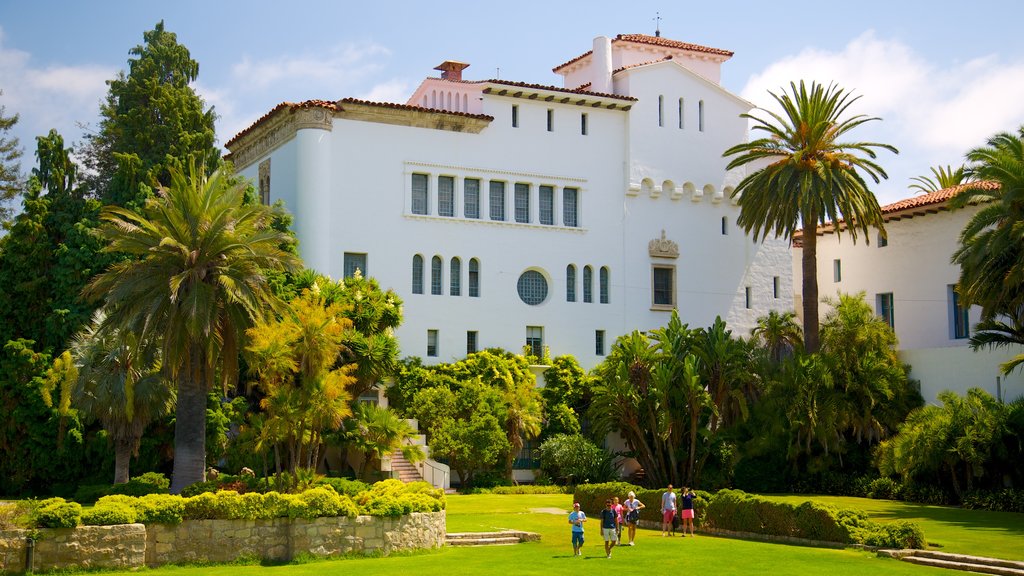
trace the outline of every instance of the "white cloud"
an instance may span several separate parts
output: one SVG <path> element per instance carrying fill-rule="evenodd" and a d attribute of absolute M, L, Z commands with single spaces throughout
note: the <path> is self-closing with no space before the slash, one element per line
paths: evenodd
<path fill-rule="evenodd" d="M 357 82 L 379 69 L 376 59 L 391 54 L 387 48 L 374 44 L 342 44 L 321 53 L 314 53 L 296 56 L 286 56 L 258 61 L 253 61 L 247 56 L 232 68 L 232 75 L 252 89 L 259 89 L 295 81 L 308 85 L 343 86 Z"/>
<path fill-rule="evenodd" d="M 357 98 L 365 100 L 377 102 L 405 103 L 412 92 L 409 87 L 408 83 L 397 79 L 395 79 L 373 86 L 370 90 Z"/>
<path fill-rule="evenodd" d="M 867 31 L 851 41 L 840 51 L 833 52 L 811 48 L 773 63 L 762 72 L 751 77 L 742 91 L 742 96 L 758 105 L 771 109 L 774 103 L 767 91 L 778 92 L 789 87 L 790 81 L 813 80 L 827 84 L 832 82 L 863 97 L 850 108 L 849 113 L 881 117 L 884 121 L 865 124 L 852 134 L 855 139 L 891 143 L 900 149 L 900 156 L 880 158 L 891 177 L 878 194 L 883 203 L 911 195 L 905 187 L 912 176 L 928 173 L 930 165 L 961 164 L 964 152 L 983 143 L 995 132 L 1014 130 L 1024 122 L 1024 62 L 1003 62 L 994 56 L 949 63 L 929 61 L 902 42 L 878 38 L 873 31 Z"/>

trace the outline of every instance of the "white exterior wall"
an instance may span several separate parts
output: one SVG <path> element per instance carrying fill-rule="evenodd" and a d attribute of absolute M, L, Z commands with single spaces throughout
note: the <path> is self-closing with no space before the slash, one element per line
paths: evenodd
<path fill-rule="evenodd" d="M 746 335 L 756 318 L 771 309 L 793 309 L 789 247 L 785 242 L 753 243 L 734 225 L 739 209 L 729 201 L 723 150 L 745 138 L 746 123 L 737 116 L 750 106 L 672 61 L 631 69 L 616 76 L 615 92 L 639 99 L 616 102 L 616 109 L 537 98 L 502 96 L 480 92 L 473 110 L 495 118 L 478 133 L 406 126 L 398 122 L 357 120 L 374 116 L 336 114 L 328 128 L 307 128 L 271 151 L 271 202 L 282 199 L 293 213 L 305 264 L 335 278 L 342 276 L 345 252 L 367 253 L 366 274 L 399 293 L 404 302 L 404 323 L 397 331 L 403 356 L 419 356 L 432 363 L 458 360 L 465 356 L 467 331 L 478 332 L 477 348 L 500 347 L 517 353 L 525 345 L 527 326 L 539 326 L 552 355 L 572 354 L 588 369 L 604 359 L 595 350 L 595 331 L 604 331 L 605 354 L 620 334 L 664 326 L 670 312 L 652 310 L 652 261 L 676 265 L 676 301 L 681 317 L 694 328 L 709 326 L 717 315 L 725 318 L 736 335 Z M 539 306 L 526 305 L 517 294 L 517 281 L 525 270 L 539 270 L 548 281 L 548 297 Z M 429 174 L 429 214 L 411 214 L 411 181 L 413 173 Z M 437 176 L 455 178 L 455 217 L 437 216 Z M 488 184 L 490 180 L 506 181 L 506 221 L 489 221 Z M 480 178 L 480 219 L 464 218 L 463 185 L 465 178 Z M 555 187 L 555 226 L 538 224 L 538 185 Z M 514 183 L 531 185 L 531 223 L 514 222 Z M 664 231 L 681 253 L 672 263 L 650 257 L 647 245 Z M 578 188 L 578 228 L 562 227 L 562 188 Z M 443 259 L 442 295 L 430 294 L 430 261 L 436 255 Z M 412 260 L 417 253 L 424 258 L 423 294 L 412 294 Z M 468 268 L 472 257 L 480 262 L 480 297 L 468 297 Z M 460 258 L 462 296 L 450 296 L 451 258 Z M 566 266 L 576 266 L 576 302 L 566 300 Z M 609 304 L 600 303 L 600 268 L 610 270 Z M 586 265 L 593 269 L 593 302 L 584 302 L 583 275 Z M 680 131 L 676 115 L 678 96 L 687 98 L 687 125 Z M 427 330 L 438 330 L 438 356 L 427 357 Z M 656 98 L 666 94 L 665 127 L 657 126 Z M 255 179 L 262 155 L 241 166 L 242 174 Z M 698 131 L 696 104 L 705 100 L 705 131 Z M 418 90 L 419 99 L 428 90 L 449 82 L 429 79 Z M 518 128 L 511 125 L 511 106 L 518 106 Z M 772 296 L 773 277 L 780 277 L 779 298 Z M 547 131 L 547 110 L 554 112 L 554 131 Z M 745 287 L 752 287 L 751 308 L 745 308 Z M 646 178 L 655 184 L 641 193 L 637 187 Z M 427 112 L 399 110 L 393 118 Z M 581 117 L 587 114 L 587 135 L 581 134 Z M 729 229 L 722 235 L 722 218 Z"/>
<path fill-rule="evenodd" d="M 958 281 L 959 268 L 949 261 L 957 247 L 959 233 L 977 210 L 976 206 L 956 211 L 943 211 L 887 222 L 888 246 L 878 247 L 877 232 L 871 231 L 870 246 L 860 234 L 856 246 L 848 235 L 827 234 L 818 238 L 817 249 L 819 296 L 835 298 L 839 292 L 854 294 L 863 291 L 869 304 L 877 311 L 876 294 L 893 293 L 894 329 L 898 339 L 901 359 L 912 366 L 911 377 L 920 381 L 922 394 L 927 402 L 934 402 L 942 390 L 962 392 L 971 387 L 981 387 L 994 394 L 998 365 L 1020 351 L 970 352 L 968 339 L 953 338 L 952 309 L 948 287 Z M 1008 400 L 1023 392 L 1021 374 L 1015 374 L 1004 380 Z M 800 250 L 794 250 L 795 289 L 800 287 Z M 980 308 L 973 306 L 968 315 L 971 328 L 980 320 Z M 834 281 L 834 262 L 840 260 L 841 278 L 839 282 Z M 823 302 L 818 308 L 823 320 L 830 307 Z"/>

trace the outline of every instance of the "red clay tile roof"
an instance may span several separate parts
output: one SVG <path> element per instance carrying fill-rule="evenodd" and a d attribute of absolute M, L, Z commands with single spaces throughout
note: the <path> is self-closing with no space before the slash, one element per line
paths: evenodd
<path fill-rule="evenodd" d="M 980 182 L 970 182 L 930 193 L 901 200 L 891 204 L 886 205 L 881 208 L 883 214 L 887 214 L 901 211 L 909 209 L 944 203 L 965 190 L 970 189 L 974 189 L 993 190 L 998 189 L 998 184 L 990 181 L 982 181 Z"/>
<path fill-rule="evenodd" d="M 346 98 L 336 102 L 319 100 L 310 100 L 298 103 L 282 102 L 233 137 L 224 144 L 226 148 L 251 131 L 283 108 L 296 109 L 320 107 L 328 109 L 334 112 L 340 111 L 344 109 L 338 105 L 347 103 L 373 106 L 396 109 L 413 110 L 481 119 L 490 121 L 495 119 L 491 116 L 458 112 L 392 103 L 366 101 L 353 98 Z"/>
<path fill-rule="evenodd" d="M 543 85 L 494 79 L 484 81 L 486 82 L 515 87 L 554 91 L 568 93 L 623 100 L 630 101 L 637 101 L 638 98 L 613 94 L 586 91 L 581 88 L 573 89 L 566 88 L 547 85 Z"/>
<path fill-rule="evenodd" d="M 621 67 L 617 69 L 613 70 L 613 75 L 626 70 L 639 67 L 661 62 L 665 61 L 669 61 L 673 59 L 672 55 L 665 56 L 667 57 L 646 62 L 639 63 Z"/>
<path fill-rule="evenodd" d="M 694 44 L 668 39 L 657 36 L 652 36 L 641 34 L 618 34 L 612 41 L 612 43 L 622 41 L 640 43 L 660 46 L 718 55 L 728 57 L 732 57 L 734 53 L 730 51 Z M 591 50 L 564 63 L 553 68 L 552 71 L 557 73 L 561 69 L 582 59 L 593 54 Z"/>

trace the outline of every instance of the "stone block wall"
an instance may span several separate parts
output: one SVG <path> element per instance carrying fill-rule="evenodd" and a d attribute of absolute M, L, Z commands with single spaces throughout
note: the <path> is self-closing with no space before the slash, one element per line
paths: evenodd
<path fill-rule="evenodd" d="M 322 557 L 377 552 L 388 554 L 394 551 L 439 548 L 445 544 L 446 516 L 444 511 L 435 513 L 416 513 L 396 518 L 368 516 L 308 519 L 238 520 L 190 520 L 177 525 L 151 525 L 85 526 L 72 529 L 39 529 L 35 546 L 34 569 L 38 571 L 66 568 L 112 568 L 125 569 L 185 562 L 229 562 L 244 557 L 279 560 L 287 560 L 302 552 Z M 0 573 L 17 573 L 25 570 L 26 540 L 31 532 L 23 530 L 0 531 Z"/>

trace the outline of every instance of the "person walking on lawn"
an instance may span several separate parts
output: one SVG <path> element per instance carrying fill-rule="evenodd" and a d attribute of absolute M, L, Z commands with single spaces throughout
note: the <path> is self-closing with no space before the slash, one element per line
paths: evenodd
<path fill-rule="evenodd" d="M 613 497 L 613 503 L 612 508 L 616 515 L 616 531 L 617 541 L 621 542 L 622 537 L 621 536 L 622 528 L 624 521 L 624 509 L 618 497 Z"/>
<path fill-rule="evenodd" d="M 681 511 L 682 525 L 682 536 L 685 537 L 687 527 L 689 527 L 691 537 L 695 536 L 693 519 L 695 514 L 694 505 L 695 493 L 688 487 L 684 487 L 682 491 L 682 507 Z"/>
<path fill-rule="evenodd" d="M 601 527 L 604 540 L 605 549 L 607 558 L 611 558 L 611 551 L 617 543 L 616 520 L 616 514 L 612 507 L 612 502 L 609 498 L 605 503 L 605 507 L 601 514 Z"/>
<path fill-rule="evenodd" d="M 587 519 L 586 514 L 580 509 L 580 505 L 577 501 L 574 505 L 574 510 L 569 514 L 568 521 L 571 525 L 572 544 L 574 551 L 574 556 L 581 556 L 581 549 L 584 542 L 584 529 L 583 525 Z"/>
<path fill-rule="evenodd" d="M 634 491 L 629 491 L 627 500 L 623 504 L 625 512 L 625 521 L 627 526 L 628 542 L 628 546 L 633 546 L 637 527 L 639 519 L 639 511 L 646 506 L 636 498 Z"/>

